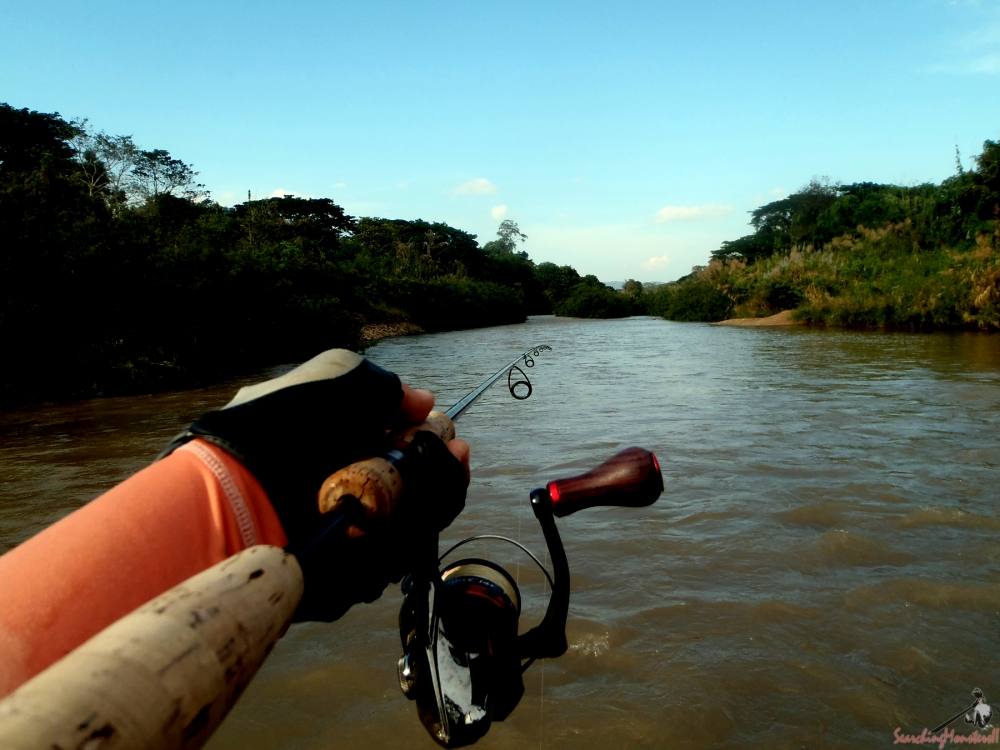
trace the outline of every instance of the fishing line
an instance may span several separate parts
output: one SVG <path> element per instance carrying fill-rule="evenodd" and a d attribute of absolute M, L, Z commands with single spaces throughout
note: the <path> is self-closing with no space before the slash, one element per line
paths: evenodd
<path fill-rule="evenodd" d="M 546 663 L 544 659 L 540 665 L 539 682 L 539 748 L 544 748 L 544 732 L 545 728 L 544 711 L 544 687 L 546 667 Z M 546 566 L 550 563 L 547 546 L 544 555 Z M 549 580 L 550 592 L 555 588 L 551 578 Z"/>
<path fill-rule="evenodd" d="M 531 558 L 539 568 L 549 583 L 550 589 L 554 586 L 554 581 L 547 567 L 526 546 L 515 540 L 501 535 L 487 534 L 483 534 L 470 537 L 452 545 L 446 552 L 439 557 L 438 563 L 440 564 L 452 552 L 465 544 L 476 541 L 485 540 L 493 540 L 502 541 L 516 546 Z M 546 552 L 546 562 L 548 562 L 548 556 Z"/>

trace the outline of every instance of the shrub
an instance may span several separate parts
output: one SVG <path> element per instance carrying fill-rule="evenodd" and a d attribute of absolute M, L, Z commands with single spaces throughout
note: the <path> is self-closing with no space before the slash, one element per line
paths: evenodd
<path fill-rule="evenodd" d="M 616 318 L 625 317 L 632 314 L 633 308 L 631 301 L 619 293 L 605 286 L 582 283 L 575 287 L 568 297 L 555 306 L 555 313 L 560 316 L 594 318 Z"/>

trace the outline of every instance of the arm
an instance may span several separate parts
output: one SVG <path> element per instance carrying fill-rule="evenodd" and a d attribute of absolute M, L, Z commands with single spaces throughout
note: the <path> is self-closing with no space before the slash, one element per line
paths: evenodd
<path fill-rule="evenodd" d="M 258 481 L 224 450 L 196 440 L 136 474 L 0 558 L 0 696 L 6 694 L 139 605 L 190 576 L 253 544 L 286 545 L 287 539 L 275 513 Z"/>
<path fill-rule="evenodd" d="M 121 616 L 179 582 L 254 543 L 296 547 L 317 524 L 316 492 L 326 472 L 379 450 L 388 428 L 422 421 L 434 403 L 431 393 L 402 387 L 393 375 L 372 368 L 354 354 L 329 351 L 278 379 L 245 389 L 225 408 L 197 420 L 167 456 L 12 551 L 0 559 L 0 695 L 6 694 Z M 399 572 L 380 560 L 379 538 L 392 530 L 382 526 L 352 530 L 358 538 L 342 544 L 319 563 L 352 561 L 363 554 L 366 565 L 352 567 L 352 576 L 325 575 L 329 568 L 305 565 L 307 599 L 313 600 L 305 615 L 333 619 L 356 601 L 373 599 Z M 456 439 L 448 446 L 467 485 L 468 445 Z M 460 510 L 463 497 L 449 499 Z"/>

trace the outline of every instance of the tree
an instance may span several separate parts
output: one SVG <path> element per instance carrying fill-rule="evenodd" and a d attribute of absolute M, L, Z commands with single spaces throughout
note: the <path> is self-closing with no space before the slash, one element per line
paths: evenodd
<path fill-rule="evenodd" d="M 395 261 L 402 256 L 410 261 L 409 268 L 415 268 L 414 261 L 423 271 L 431 271 L 435 274 L 451 274 L 457 276 L 483 277 L 486 272 L 486 258 L 480 249 L 474 235 L 441 222 L 430 223 L 422 220 L 407 221 L 378 218 L 361 218 L 354 233 L 354 244 L 360 248 L 360 263 L 382 269 L 383 274 L 406 275 L 408 267 Z"/>
<path fill-rule="evenodd" d="M 77 124 L 66 122 L 57 114 L 47 114 L 0 104 L 0 236 L 3 249 L 0 253 L 5 259 L 17 254 L 39 260 L 50 252 L 51 260 L 60 261 L 64 250 L 82 247 L 80 233 L 84 227 L 96 228 L 101 219 L 99 202 L 95 204 L 85 187 L 72 142 L 82 131 Z"/>
<path fill-rule="evenodd" d="M 819 217 L 836 199 L 838 191 L 824 180 L 814 179 L 804 188 L 786 198 L 769 203 L 751 212 L 751 224 L 763 241 L 762 245 L 770 244 L 774 251 L 786 251 L 794 247 L 801 249 L 810 244 L 818 246 L 832 238 L 820 232 Z"/>
<path fill-rule="evenodd" d="M 982 153 L 975 157 L 977 167 L 976 171 L 980 180 L 994 191 L 1000 193 L 1000 141 L 985 140 Z"/>
<path fill-rule="evenodd" d="M 241 222 L 251 245 L 272 241 L 297 241 L 300 245 L 326 252 L 334 251 L 339 245 L 340 240 L 354 232 L 358 226 L 356 220 L 344 212 L 343 208 L 327 198 L 315 199 L 288 195 L 255 201 L 248 201 L 233 208 L 234 214 Z"/>
<path fill-rule="evenodd" d="M 709 279 L 697 274 L 692 275 L 658 288 L 651 306 L 657 313 L 670 320 L 689 321 L 717 321 L 728 317 L 732 308 L 732 300 Z"/>
<path fill-rule="evenodd" d="M 92 194 L 102 194 L 116 211 L 128 205 L 135 206 L 162 195 L 168 195 L 191 200 L 205 196 L 204 185 L 194 181 L 198 173 L 189 165 L 171 156 L 168 151 L 162 149 L 144 150 L 138 147 L 131 136 L 125 135 L 112 136 L 101 132 L 91 132 L 81 129 L 73 139 L 83 179 Z"/>
<path fill-rule="evenodd" d="M 194 199 L 204 194 L 204 186 L 194 181 L 198 173 L 193 168 L 182 161 L 171 156 L 168 151 L 160 149 L 139 152 L 131 169 L 135 194 L 145 200 L 161 195 L 168 194 L 189 199 Z"/>
<path fill-rule="evenodd" d="M 549 310 L 553 309 L 570 295 L 573 289 L 580 281 L 580 277 L 577 271 L 568 265 L 558 266 L 550 262 L 545 262 L 538 265 L 534 270 L 535 276 L 544 296 L 547 300 Z"/>
<path fill-rule="evenodd" d="M 576 285 L 568 297 L 555 306 L 556 314 L 562 316 L 596 318 L 614 318 L 628 316 L 632 311 L 632 304 L 622 295 L 602 283 L 594 275 L 587 275 Z"/>
<path fill-rule="evenodd" d="M 775 250 L 775 242 L 773 229 L 762 229 L 753 234 L 744 236 L 735 240 L 724 241 L 721 247 L 710 254 L 712 258 L 720 260 L 743 260 L 748 263 L 752 263 L 760 258 L 770 256 Z"/>
<path fill-rule="evenodd" d="M 514 254 L 517 248 L 518 242 L 524 242 L 528 236 L 521 232 L 516 222 L 510 219 L 504 219 L 499 225 L 497 233 L 498 239 L 490 242 L 485 245 L 483 249 L 490 253 Z M 522 252 L 522 257 L 527 258 L 527 254 Z"/>
<path fill-rule="evenodd" d="M 72 141 L 82 131 L 77 124 L 64 121 L 60 116 L 0 104 L 0 332 L 6 358 L 20 365 L 0 374 L 0 401 L 11 389 L 56 386 L 66 375 L 65 361 L 85 370 L 87 357 L 94 357 L 94 339 L 101 336 L 103 323 L 100 310 L 112 296 L 104 293 L 105 277 L 96 271 L 108 255 L 108 215 L 102 200 L 92 198 L 85 184 Z"/>
<path fill-rule="evenodd" d="M 5 103 L 0 103 L 0 176 L 40 169 L 44 162 L 61 165 L 62 169 L 68 169 L 75 151 L 70 141 L 82 132 L 79 125 L 64 120 L 56 113 L 48 114 L 26 109 L 16 109 Z"/>
<path fill-rule="evenodd" d="M 74 140 L 85 181 L 92 195 L 98 193 L 104 194 L 113 205 L 120 207 L 126 203 L 131 186 L 132 171 L 139 157 L 140 150 L 129 135 L 110 136 L 104 133 L 91 133 L 83 130 Z"/>
<path fill-rule="evenodd" d="M 629 279 L 623 284 L 622 293 L 627 297 L 634 301 L 638 301 L 642 296 L 644 288 L 642 283 L 633 279 Z"/>

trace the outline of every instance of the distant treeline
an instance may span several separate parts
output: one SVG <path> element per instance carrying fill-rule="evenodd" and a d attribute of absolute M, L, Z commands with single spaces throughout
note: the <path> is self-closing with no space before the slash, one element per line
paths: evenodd
<path fill-rule="evenodd" d="M 409 322 L 431 331 L 524 321 L 526 314 L 551 312 L 577 316 L 621 316 L 640 311 L 637 291 L 624 295 L 567 266 L 533 262 L 519 247 L 525 238 L 514 221 L 502 221 L 496 239 L 479 246 L 474 235 L 439 222 L 351 217 L 329 198 L 270 197 L 224 208 L 208 198 L 192 167 L 161 149 L 142 149 L 128 136 L 109 136 L 58 116 L 0 104 L 0 333 L 6 365 L 0 375 L 0 403 L 132 391 L 201 381 L 272 363 L 298 360 L 331 346 L 358 347 L 363 323 Z"/>
<path fill-rule="evenodd" d="M 708 265 L 673 283 L 656 288 L 644 298 L 650 311 L 674 320 L 716 320 L 732 317 L 755 317 L 793 308 L 798 318 L 812 324 L 916 330 L 945 329 L 1000 330 L 1000 143 L 987 140 L 973 170 L 965 170 L 956 151 L 956 174 L 941 183 L 906 187 L 869 183 L 831 185 L 816 181 L 785 199 L 766 204 L 751 213 L 752 234 L 724 243 L 713 255 Z"/>
<path fill-rule="evenodd" d="M 296 361 L 331 346 L 359 347 L 364 323 L 412 323 L 428 331 L 520 322 L 530 313 L 602 318 L 651 313 L 678 320 L 714 320 L 794 309 L 808 323 L 866 327 L 1000 330 L 1000 143 L 987 141 L 972 170 L 964 170 L 956 154 L 957 174 L 938 185 L 906 187 L 868 183 L 833 185 L 815 181 L 799 192 L 751 211 L 752 234 L 723 244 L 707 264 L 674 283 L 648 288 L 630 279 L 619 292 L 567 266 L 533 262 L 520 246 L 526 238 L 514 221 L 501 221 L 496 238 L 480 245 L 474 235 L 440 222 L 348 216 L 331 198 L 274 197 L 223 207 L 209 199 L 193 168 L 162 149 L 143 149 L 128 136 L 109 136 L 58 116 L 0 104 L 0 337 L 7 365 L 0 375 L 0 403 L 133 391 L 200 382 L 269 364 Z"/>

